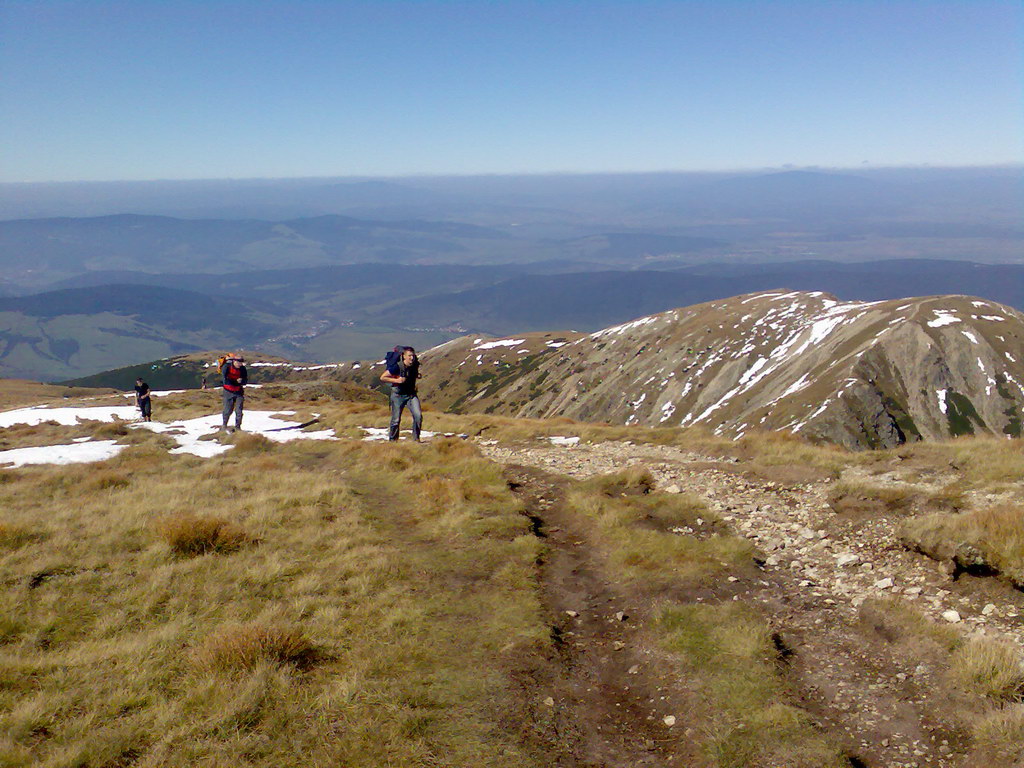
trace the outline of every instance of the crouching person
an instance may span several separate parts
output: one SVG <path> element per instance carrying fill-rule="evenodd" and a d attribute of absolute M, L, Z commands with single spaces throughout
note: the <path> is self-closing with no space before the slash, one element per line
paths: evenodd
<path fill-rule="evenodd" d="M 247 371 L 244 365 L 244 358 L 240 355 L 235 355 L 227 358 L 220 369 L 223 385 L 223 400 L 222 429 L 234 430 L 241 429 L 244 405 L 244 387 L 247 383 Z M 234 427 L 229 429 L 228 424 L 232 411 L 235 415 L 235 422 Z"/>
<path fill-rule="evenodd" d="M 401 414 L 407 406 L 413 421 L 412 427 L 413 441 L 420 442 L 422 419 L 421 405 L 417 393 L 416 381 L 419 377 L 419 363 L 413 347 L 406 347 L 403 351 L 396 371 L 386 370 L 380 377 L 381 381 L 391 384 L 390 404 L 391 408 L 391 416 L 389 434 L 389 441 L 397 441 L 399 437 Z"/>

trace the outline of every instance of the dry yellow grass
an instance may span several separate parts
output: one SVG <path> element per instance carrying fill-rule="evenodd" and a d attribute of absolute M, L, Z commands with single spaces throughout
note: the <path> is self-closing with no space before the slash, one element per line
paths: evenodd
<path fill-rule="evenodd" d="M 1001 701 L 1019 700 L 1024 688 L 1024 669 L 1020 649 L 1005 642 L 979 638 L 964 644 L 956 650 L 952 656 L 950 670 L 953 677 L 961 686 L 975 694 Z"/>
<path fill-rule="evenodd" d="M 220 628 L 212 635 L 201 643 L 194 653 L 195 662 L 206 671 L 252 670 L 261 664 L 288 664 L 298 667 L 306 666 L 314 660 L 315 648 L 298 627 L 285 625 L 251 622 L 243 624 L 231 624 Z"/>
<path fill-rule="evenodd" d="M 251 540 L 241 527 L 236 524 L 218 517 L 199 517 L 183 511 L 158 520 L 156 527 L 158 532 L 174 553 L 182 555 L 198 555 L 210 552 L 230 552 L 239 549 Z"/>
<path fill-rule="evenodd" d="M 512 700 L 506 669 L 549 641 L 538 602 L 535 565 L 540 545 L 497 469 L 461 446 L 379 446 L 356 443 L 297 442 L 251 453 L 235 450 L 211 460 L 169 455 L 162 443 L 146 441 L 99 466 L 29 467 L 7 472 L 0 494 L 6 542 L 0 545 L 0 580 L 12 586 L 0 594 L 0 764 L 12 766 L 275 766 L 340 765 L 359 767 L 462 765 L 540 766 L 502 724 Z M 177 557 L 153 532 L 158 520 L 200 520 L 227 515 L 262 544 L 204 557 Z M 424 505 L 417 487 L 426 476 L 452 485 L 452 504 Z M 87 481 L 100 470 L 130 477 L 128 486 L 99 489 Z"/>
<path fill-rule="evenodd" d="M 955 560 L 964 568 L 981 567 L 995 570 L 1016 585 L 1024 585 L 1024 507 L 1013 505 L 1003 505 L 959 514 L 933 514 L 906 521 L 901 528 L 901 537 L 910 545 L 939 560 Z"/>

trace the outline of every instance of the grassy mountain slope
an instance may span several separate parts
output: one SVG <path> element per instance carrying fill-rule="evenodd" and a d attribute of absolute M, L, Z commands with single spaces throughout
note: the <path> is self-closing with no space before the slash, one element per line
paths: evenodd
<path fill-rule="evenodd" d="M 1024 387 L 1024 359 L 1020 354 L 1024 325 L 1021 314 L 1005 306 L 966 297 L 934 297 L 874 303 L 841 303 L 821 293 L 776 292 L 744 296 L 649 316 L 555 346 L 525 335 L 499 341 L 465 338 L 424 354 L 425 397 L 447 407 L 522 416 L 559 416 L 626 424 L 704 426 L 732 436 L 754 429 L 788 429 L 849 446 L 868 447 L 975 433 L 1020 436 Z"/>
<path fill-rule="evenodd" d="M 128 446 L 118 457 L 92 465 L 0 468 L 0 675 L 0 763 L 11 766 L 190 766 L 200 764 L 284 768 L 313 765 L 538 768 L 561 765 L 843 768 L 917 762 L 950 768 L 1014 764 L 1024 757 L 1021 742 L 1020 594 L 987 575 L 949 580 L 918 547 L 940 553 L 966 534 L 978 554 L 1011 575 L 1024 559 L 998 544 L 1020 532 L 1022 456 L 1017 442 L 979 438 L 860 453 L 811 445 L 797 437 L 754 433 L 736 442 L 696 429 L 625 427 L 428 412 L 429 427 L 473 437 L 391 445 L 362 442 L 363 427 L 384 425 L 388 407 L 378 399 L 342 396 L 322 381 L 318 390 L 284 384 L 251 392 L 251 407 L 315 412 L 341 439 L 277 444 L 250 433 L 219 437 L 233 449 L 210 460 L 170 453 L 168 437 L 116 424 L 40 425 L 0 429 L 3 446 L 61 444 L 72 438 L 116 440 Z M 188 418 L 217 409 L 216 393 L 191 392 L 158 400 L 157 419 Z M 853 549 L 858 567 L 835 565 L 836 556 Z M 581 438 L 572 448 L 551 444 L 555 435 Z M 994 500 L 1019 514 L 994 515 Z M 955 604 L 956 623 L 941 617 Z"/>
<path fill-rule="evenodd" d="M 187 351 L 236 346 L 264 337 L 281 322 L 281 311 L 269 304 L 256 305 L 228 298 L 212 297 L 192 292 L 151 286 L 108 286 L 62 290 L 30 296 L 0 299 L 0 372 L 7 376 L 48 380 L 69 378 L 121 365 L 128 360 L 149 360 Z"/>

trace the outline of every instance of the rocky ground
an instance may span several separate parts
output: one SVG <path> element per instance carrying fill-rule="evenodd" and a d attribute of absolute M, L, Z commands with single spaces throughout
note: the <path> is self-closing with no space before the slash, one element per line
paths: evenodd
<path fill-rule="evenodd" d="M 827 500 L 831 480 L 808 468 L 796 468 L 768 480 L 740 462 L 723 460 L 662 446 L 620 443 L 508 446 L 482 440 L 480 449 L 495 461 L 579 479 L 618 471 L 631 464 L 644 464 L 657 479 L 660 491 L 696 495 L 737 533 L 752 539 L 763 556 L 761 575 L 756 579 L 729 577 L 732 598 L 762 603 L 777 633 L 780 654 L 803 707 L 813 713 L 820 726 L 843 745 L 853 765 L 903 768 L 972 766 L 957 697 L 937 668 L 939 660 L 912 637 L 902 637 L 876 612 L 874 598 L 889 597 L 926 613 L 939 626 L 957 626 L 961 631 L 1005 638 L 1024 646 L 1024 594 L 992 579 L 960 575 L 955 581 L 948 569 L 900 545 L 896 535 L 896 516 L 838 513 Z M 585 595 L 571 595 L 572 574 L 592 573 L 596 567 L 571 543 L 553 547 L 553 552 L 572 551 L 568 572 L 560 554 L 549 567 L 561 587 L 548 585 L 550 610 L 564 618 L 568 602 L 592 605 L 608 602 L 601 617 L 623 598 L 610 592 L 600 577 L 587 576 L 578 582 Z M 660 764 L 656 739 L 642 737 L 644 759 L 626 758 L 616 747 L 598 750 L 605 758 L 563 764 L 614 766 Z M 607 644 L 623 640 L 602 635 L 588 639 L 585 631 L 573 656 L 572 666 L 586 668 L 607 652 Z M 531 507 L 541 527 L 558 511 L 551 492 Z M 607 710 L 590 695 L 576 699 L 576 710 L 590 714 Z M 601 663 L 602 675 L 584 674 L 584 680 L 599 680 L 608 689 L 616 688 Z M 660 709 L 650 707 L 637 722 L 649 723 L 659 717 Z M 586 727 L 596 734 L 601 723 L 592 720 Z M 611 701 L 621 711 L 624 702 Z"/>

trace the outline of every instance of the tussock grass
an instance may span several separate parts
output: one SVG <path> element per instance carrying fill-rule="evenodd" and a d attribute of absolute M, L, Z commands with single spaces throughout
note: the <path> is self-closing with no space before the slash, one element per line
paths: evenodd
<path fill-rule="evenodd" d="M 919 610 L 896 597 L 867 598 L 860 608 L 859 617 L 861 621 L 872 625 L 884 636 L 891 641 L 900 643 L 907 647 L 912 647 L 921 652 L 932 653 L 941 658 L 946 658 L 963 644 L 964 638 L 958 629 L 950 625 L 937 623 Z"/>
<path fill-rule="evenodd" d="M 976 638 L 958 648 L 952 656 L 950 670 L 952 677 L 962 687 L 976 694 L 989 698 L 1002 701 L 1019 700 L 1024 687 L 1024 667 L 1019 649 L 1007 643 L 984 638 Z"/>
<path fill-rule="evenodd" d="M 234 450 L 242 454 L 254 454 L 265 453 L 273 449 L 274 443 L 263 435 L 259 434 L 241 432 L 233 435 L 229 441 L 234 446 Z"/>
<path fill-rule="evenodd" d="M 614 496 L 644 494 L 652 493 L 656 486 L 656 481 L 648 468 L 638 464 L 630 466 L 618 473 L 600 476 L 594 479 L 589 483 L 589 487 L 607 496 Z"/>
<path fill-rule="evenodd" d="M 0 521 L 0 548 L 7 548 L 12 549 L 24 546 L 43 537 L 43 534 L 26 526 Z"/>
<path fill-rule="evenodd" d="M 233 552 L 250 543 L 251 539 L 239 525 L 218 517 L 201 517 L 188 513 L 176 513 L 160 519 L 156 525 L 157 532 L 176 554 L 187 556 L 201 555 L 211 552 Z"/>
<path fill-rule="evenodd" d="M 960 512 L 969 506 L 968 489 L 962 479 L 947 484 L 938 490 L 927 494 L 926 504 L 928 508 L 945 511 Z"/>
<path fill-rule="evenodd" d="M 836 747 L 815 731 L 810 715 L 784 702 L 790 694 L 779 673 L 777 653 L 770 629 L 754 607 L 729 601 L 718 605 L 698 604 L 670 606 L 664 609 L 658 619 L 658 627 L 664 647 L 677 657 L 690 678 L 697 681 L 711 717 L 704 734 L 706 756 L 721 768 L 750 768 L 754 766 L 785 766 L 816 768 L 847 766 Z"/>
<path fill-rule="evenodd" d="M 125 474 L 107 469 L 100 469 L 89 478 L 87 482 L 88 486 L 97 490 L 124 488 L 130 484 L 130 479 Z"/>
<path fill-rule="evenodd" d="M 919 493 L 915 488 L 905 485 L 876 485 L 859 480 L 844 479 L 834 482 L 829 490 L 828 503 L 838 513 L 906 513 L 911 511 L 919 499 Z"/>
<path fill-rule="evenodd" d="M 989 765 L 1019 766 L 1024 764 L 1024 704 L 1018 703 L 992 709 L 973 721 L 971 730 L 975 742 L 983 753 Z"/>
<path fill-rule="evenodd" d="M 980 567 L 993 570 L 1016 585 L 1024 585 L 1024 507 L 1013 505 L 1003 505 L 959 514 L 933 514 L 905 521 L 900 530 L 902 540 L 908 545 L 938 560 L 953 560 L 966 569 Z"/>
<path fill-rule="evenodd" d="M 251 670 L 262 664 L 288 664 L 298 667 L 307 666 L 314 656 L 316 649 L 297 626 L 250 622 L 243 624 L 232 624 L 220 628 L 194 651 L 194 658 L 197 665 L 207 671 Z"/>

